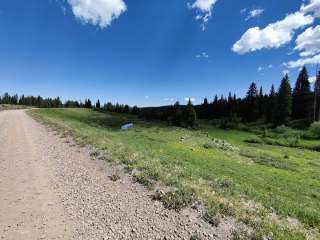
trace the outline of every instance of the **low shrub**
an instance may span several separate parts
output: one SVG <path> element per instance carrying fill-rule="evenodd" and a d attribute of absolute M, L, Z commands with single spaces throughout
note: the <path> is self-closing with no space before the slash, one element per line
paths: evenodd
<path fill-rule="evenodd" d="M 247 140 L 246 138 L 245 142 L 249 143 L 258 144 L 262 144 L 264 143 L 263 139 L 255 135 L 250 136 Z"/>
<path fill-rule="evenodd" d="M 223 118 L 225 119 L 221 119 L 219 123 L 219 127 L 222 129 L 226 129 L 224 130 L 231 129 L 237 129 L 241 130 L 248 129 L 248 127 L 244 125 L 241 121 L 241 119 L 237 118 L 229 119 Z"/>
<path fill-rule="evenodd" d="M 166 208 L 174 210 L 179 211 L 184 208 L 192 205 L 196 200 L 196 195 L 194 191 L 188 188 L 185 188 L 174 191 L 170 191 L 165 193 L 162 191 L 157 191 L 153 197 L 154 201 L 155 200 L 161 201 Z"/>
<path fill-rule="evenodd" d="M 203 214 L 203 219 L 207 222 L 216 227 L 220 224 L 222 218 L 228 216 L 234 216 L 235 212 L 231 205 L 227 203 L 223 203 L 211 202 L 206 206 L 206 211 L 204 215 Z"/>
<path fill-rule="evenodd" d="M 277 127 L 273 130 L 277 133 L 280 134 L 285 134 L 291 130 L 290 128 L 284 125 L 282 125 Z"/>
<path fill-rule="evenodd" d="M 109 177 L 111 181 L 115 182 L 119 180 L 120 180 L 120 175 L 116 173 L 117 174 L 113 174 Z"/>
<path fill-rule="evenodd" d="M 200 235 L 199 234 L 195 234 L 191 236 L 190 239 L 191 240 L 201 240 L 202 239 Z"/>
<path fill-rule="evenodd" d="M 240 155 L 246 157 L 250 159 L 254 162 L 258 164 L 259 164 L 276 168 L 283 169 L 288 169 L 289 167 L 287 162 L 282 159 L 278 159 L 269 155 L 264 154 L 246 150 L 246 151 L 244 150 L 240 152 Z"/>
<path fill-rule="evenodd" d="M 306 130 L 310 125 L 309 121 L 305 119 L 301 119 L 297 120 L 294 120 L 290 122 L 289 121 L 289 126 L 294 129 Z"/>
<path fill-rule="evenodd" d="M 134 182 L 136 182 L 141 184 L 145 186 L 150 189 L 152 189 L 154 186 L 154 182 L 149 179 L 145 174 L 141 173 L 137 174 L 134 174 L 133 177 Z"/>
<path fill-rule="evenodd" d="M 220 149 L 226 151 L 235 151 L 233 152 L 239 151 L 239 149 L 238 147 L 227 142 L 223 140 L 213 138 L 211 142 L 207 143 L 206 143 L 202 146 L 206 149 L 211 149 L 215 148 Z"/>
<path fill-rule="evenodd" d="M 320 120 L 319 122 L 315 122 L 310 126 L 309 131 L 311 134 L 312 137 L 313 135 L 313 138 L 320 139 Z"/>

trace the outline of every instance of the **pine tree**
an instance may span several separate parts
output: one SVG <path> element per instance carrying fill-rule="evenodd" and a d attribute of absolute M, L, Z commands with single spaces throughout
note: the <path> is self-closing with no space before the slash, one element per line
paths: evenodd
<path fill-rule="evenodd" d="M 216 94 L 215 97 L 211 107 L 210 116 L 210 118 L 217 119 L 219 117 L 218 114 L 218 97 Z"/>
<path fill-rule="evenodd" d="M 205 98 L 203 104 L 201 106 L 200 111 L 199 118 L 208 119 L 209 117 L 209 103 L 207 98 Z"/>
<path fill-rule="evenodd" d="M 135 105 L 132 109 L 131 113 L 135 115 L 139 114 L 139 108 L 136 106 Z"/>
<path fill-rule="evenodd" d="M 289 80 L 288 74 L 286 74 L 281 83 L 277 96 L 277 102 L 276 113 L 275 124 L 278 125 L 287 124 L 291 115 L 292 109 L 292 91 Z"/>
<path fill-rule="evenodd" d="M 193 128 L 195 126 L 196 120 L 197 119 L 196 112 L 190 99 L 189 100 L 187 106 L 183 115 L 183 122 L 185 123 L 186 127 L 190 127 Z"/>
<path fill-rule="evenodd" d="M 306 67 L 303 67 L 298 76 L 295 87 L 293 91 L 293 99 L 292 114 L 292 118 L 295 119 L 304 119 L 310 121 L 312 116 L 311 91 L 308 72 L 307 71 Z"/>
<path fill-rule="evenodd" d="M 253 82 L 250 86 L 245 100 L 246 102 L 246 108 L 245 113 L 246 111 L 246 117 L 247 121 L 251 122 L 259 120 L 258 119 L 259 113 L 259 109 L 258 96 L 257 87 L 255 83 Z"/>
<path fill-rule="evenodd" d="M 259 117 L 262 118 L 264 117 L 265 113 L 265 98 L 263 93 L 263 89 L 264 88 L 260 87 L 258 99 L 259 111 Z"/>
<path fill-rule="evenodd" d="M 100 100 L 98 98 L 98 101 L 96 103 L 96 108 L 99 109 L 101 108 Z"/>
<path fill-rule="evenodd" d="M 130 111 L 130 107 L 127 105 L 126 104 L 123 108 L 123 112 L 125 113 L 129 113 Z"/>
<path fill-rule="evenodd" d="M 320 121 L 320 70 L 317 75 L 317 76 L 314 89 L 314 95 L 315 93 L 314 100 L 314 121 Z"/>
<path fill-rule="evenodd" d="M 177 101 L 174 105 L 172 110 L 172 114 L 173 116 L 171 118 L 172 124 L 176 126 L 181 126 L 183 118 L 181 107 L 179 102 Z"/>
<path fill-rule="evenodd" d="M 266 121 L 270 123 L 273 123 L 275 121 L 275 117 L 276 99 L 276 94 L 274 85 L 272 85 L 269 96 L 268 96 L 266 112 Z"/>

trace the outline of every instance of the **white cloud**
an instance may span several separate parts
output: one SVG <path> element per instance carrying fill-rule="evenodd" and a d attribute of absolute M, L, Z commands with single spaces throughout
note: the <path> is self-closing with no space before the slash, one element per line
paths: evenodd
<path fill-rule="evenodd" d="M 295 61 L 291 61 L 287 63 L 283 64 L 286 66 L 290 68 L 297 68 L 302 67 L 306 65 L 312 65 L 319 64 L 320 62 L 320 54 L 319 54 L 312 57 L 306 58 L 301 58 Z"/>
<path fill-rule="evenodd" d="M 315 17 L 320 17 L 320 0 L 310 0 L 310 3 L 306 5 L 302 5 L 301 9 L 300 10 L 301 12 L 305 14 L 308 13 L 312 12 L 313 13 Z"/>
<path fill-rule="evenodd" d="M 151 98 L 148 96 L 143 97 L 146 99 L 147 99 Z"/>
<path fill-rule="evenodd" d="M 302 67 L 309 64 L 313 65 L 315 64 L 319 64 L 320 62 L 320 54 L 319 54 L 312 57 L 306 58 L 301 58 L 295 61 L 290 61 L 290 62 L 283 64 L 286 66 L 290 68 L 295 68 Z"/>
<path fill-rule="evenodd" d="M 190 99 L 191 102 L 195 102 L 197 100 L 195 98 L 191 97 L 185 97 L 184 99 L 187 103 Z"/>
<path fill-rule="evenodd" d="M 203 52 L 197 55 L 196 54 L 196 58 L 209 58 L 209 55 L 205 52 Z"/>
<path fill-rule="evenodd" d="M 247 8 L 244 8 L 240 10 L 241 15 L 242 14 L 245 14 L 247 12 Z"/>
<path fill-rule="evenodd" d="M 264 70 L 264 68 L 260 66 L 261 67 L 258 67 L 257 71 L 260 72 Z"/>
<path fill-rule="evenodd" d="M 266 27 L 262 29 L 258 27 L 254 27 L 247 30 L 243 35 L 240 40 L 235 43 L 232 48 L 233 51 L 239 54 L 243 54 L 259 50 L 266 48 L 278 48 L 283 45 L 291 41 L 293 37 L 294 30 L 301 28 L 313 23 L 314 19 L 311 15 L 305 16 L 302 12 L 297 12 L 286 16 L 283 20 L 270 24 Z"/>
<path fill-rule="evenodd" d="M 120 17 L 120 15 L 126 11 L 127 9 L 125 2 L 122 0 L 67 0 L 71 7 L 74 15 L 83 22 L 92 24 L 97 25 L 101 28 L 105 28 L 111 25 L 112 21 Z"/>
<path fill-rule="evenodd" d="M 312 56 L 320 52 L 320 25 L 319 25 L 315 27 L 311 27 L 307 29 L 297 37 L 295 50 L 301 51 L 300 56 L 303 57 L 307 57 Z"/>
<path fill-rule="evenodd" d="M 312 76 L 314 77 L 309 77 L 309 82 L 311 83 L 315 83 L 316 81 L 316 76 Z"/>
<path fill-rule="evenodd" d="M 264 12 L 266 10 L 262 9 L 254 9 L 250 11 L 246 19 L 245 20 L 247 21 L 252 18 L 256 18 L 261 16 Z"/>
<path fill-rule="evenodd" d="M 202 29 L 205 30 L 207 22 L 208 22 L 212 15 L 212 11 L 214 6 L 217 1 L 218 0 L 197 0 L 192 4 L 188 4 L 188 5 L 191 9 L 195 9 L 197 11 L 196 20 L 201 21 L 202 21 Z"/>
<path fill-rule="evenodd" d="M 284 76 L 287 75 L 289 75 L 290 71 L 286 69 L 287 70 L 283 70 L 283 72 L 282 72 Z"/>

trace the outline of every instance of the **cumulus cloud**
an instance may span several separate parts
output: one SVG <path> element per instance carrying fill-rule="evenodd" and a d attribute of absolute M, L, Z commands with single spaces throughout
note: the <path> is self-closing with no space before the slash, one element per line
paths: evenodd
<path fill-rule="evenodd" d="M 307 14 L 305 13 L 310 13 L 310 12 L 314 14 L 315 17 L 320 17 L 320 0 L 310 0 L 310 3 L 306 5 L 304 3 L 302 6 L 300 10 L 301 12 Z"/>
<path fill-rule="evenodd" d="M 257 71 L 260 72 L 264 70 L 264 68 L 260 66 L 261 67 L 258 67 Z"/>
<path fill-rule="evenodd" d="M 315 27 L 311 27 L 307 29 L 297 37 L 296 42 L 296 46 L 294 50 L 300 51 L 300 56 L 303 57 L 309 57 L 314 55 L 320 52 L 320 25 L 319 25 Z"/>
<path fill-rule="evenodd" d="M 205 52 L 203 52 L 197 55 L 196 54 L 196 58 L 209 58 L 209 55 Z"/>
<path fill-rule="evenodd" d="M 284 19 L 274 23 L 269 24 L 268 26 L 264 28 L 254 27 L 247 30 L 237 42 L 233 45 L 232 50 L 239 54 L 243 54 L 255 51 L 266 48 L 278 48 L 283 45 L 288 43 L 291 41 L 296 30 L 303 28 L 313 23 L 315 19 L 320 17 L 320 0 L 310 0 L 307 4 L 303 4 L 300 9 L 300 10 L 294 13 L 287 15 Z M 301 54 L 312 54 L 307 49 Z"/>
<path fill-rule="evenodd" d="M 165 98 L 162 100 L 166 101 L 170 101 L 172 102 L 176 99 L 173 98 Z"/>
<path fill-rule="evenodd" d="M 126 11 L 127 9 L 125 2 L 122 0 L 67 0 L 72 9 L 74 15 L 84 23 L 88 23 L 99 26 L 101 28 L 105 28 L 111 25 L 112 21 L 120 17 L 120 15 Z"/>
<path fill-rule="evenodd" d="M 202 22 L 202 29 L 205 30 L 207 22 L 208 22 L 212 15 L 212 11 L 214 6 L 217 1 L 218 0 L 197 0 L 192 4 L 188 4 L 188 6 L 192 9 L 196 10 L 197 14 L 195 19 Z"/>
<path fill-rule="evenodd" d="M 297 68 L 301 67 L 305 65 L 309 65 L 320 64 L 320 25 L 316 26 L 307 28 L 304 32 L 299 35 L 298 36 L 295 42 L 296 44 L 294 50 L 300 52 L 300 59 L 293 61 L 289 61 L 288 63 L 284 63 L 284 65 L 290 68 Z M 320 18 L 320 0 L 310 0 L 309 4 L 305 5 L 301 5 L 300 12 L 304 14 L 312 14 L 316 18 Z"/>
<path fill-rule="evenodd" d="M 235 43 L 232 48 L 233 51 L 239 54 L 243 54 L 259 50 L 266 48 L 278 48 L 284 44 L 288 43 L 292 40 L 294 31 L 300 28 L 304 27 L 313 23 L 315 19 L 310 15 L 305 15 L 301 12 L 297 12 L 286 16 L 283 20 L 270 24 L 266 27 L 262 29 L 258 27 L 254 27 L 247 30 L 240 39 L 240 40 Z"/>
<path fill-rule="evenodd" d="M 311 64 L 312 65 L 319 64 L 320 62 L 320 54 L 314 56 L 313 57 L 301 58 L 295 61 L 288 61 L 290 62 L 283 64 L 286 66 L 290 68 L 294 68 L 303 67 L 303 66 Z"/>
<path fill-rule="evenodd" d="M 309 77 L 309 82 L 311 83 L 315 83 L 316 81 L 316 76 L 312 76 L 314 77 Z"/>
<path fill-rule="evenodd" d="M 191 97 L 185 97 L 184 99 L 187 103 L 190 99 L 191 102 L 195 102 L 197 100 L 195 98 Z"/>
<path fill-rule="evenodd" d="M 247 21 L 252 18 L 256 18 L 261 16 L 264 12 L 266 10 L 262 9 L 255 9 L 251 10 L 245 20 Z"/>
<path fill-rule="evenodd" d="M 290 71 L 287 69 L 285 70 L 283 70 L 282 73 L 284 76 L 287 75 L 289 75 Z"/>

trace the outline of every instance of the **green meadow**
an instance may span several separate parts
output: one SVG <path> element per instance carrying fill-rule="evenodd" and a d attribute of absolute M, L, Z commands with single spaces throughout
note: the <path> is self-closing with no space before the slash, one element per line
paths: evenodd
<path fill-rule="evenodd" d="M 64 136 L 73 136 L 77 143 L 84 146 L 91 146 L 98 150 L 101 158 L 116 164 L 123 164 L 129 172 L 133 174 L 135 180 L 145 185 L 152 190 L 159 188 L 168 189 L 168 194 L 164 196 L 158 196 L 166 206 L 178 210 L 197 201 L 201 201 L 208 211 L 203 217 L 214 225 L 227 217 L 233 217 L 254 231 L 247 235 L 240 233 L 235 234 L 235 239 L 263 239 L 263 236 L 271 236 L 275 239 L 319 239 L 320 219 L 320 152 L 311 149 L 317 149 L 318 140 L 299 140 L 299 144 L 279 144 L 279 141 L 287 141 L 291 136 L 270 130 L 266 141 L 261 141 L 266 130 L 262 131 L 224 130 L 219 128 L 210 121 L 200 121 L 196 129 L 191 130 L 169 126 L 162 122 L 145 122 L 131 115 L 111 113 L 103 113 L 82 109 L 34 109 L 29 112 L 35 118 L 47 124 Z M 126 131 L 120 130 L 121 125 L 129 122 L 134 123 L 134 128 Z"/>

